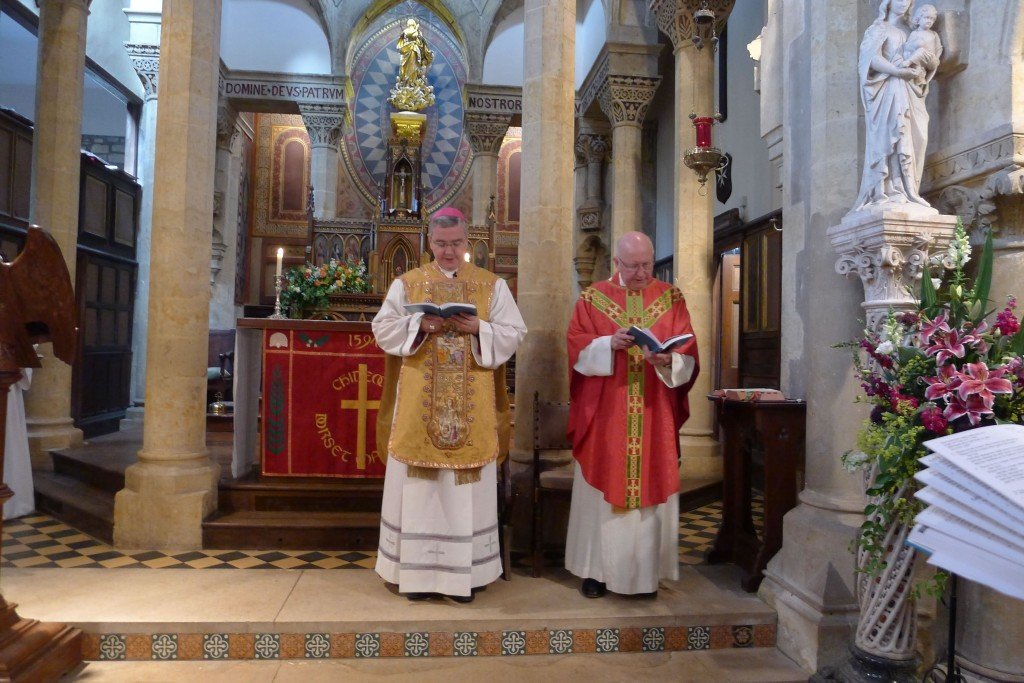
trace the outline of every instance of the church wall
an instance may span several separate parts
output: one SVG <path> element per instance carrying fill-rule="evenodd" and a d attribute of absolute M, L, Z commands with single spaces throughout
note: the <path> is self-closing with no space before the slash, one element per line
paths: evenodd
<path fill-rule="evenodd" d="M 575 49 L 575 88 L 579 89 L 598 56 L 606 40 L 606 25 L 607 21 L 602 0 L 577 0 L 577 15 Z"/>
<path fill-rule="evenodd" d="M 750 57 L 746 45 L 758 36 L 764 24 L 763 4 L 759 2 L 739 2 L 729 16 L 726 46 L 723 52 L 728 65 L 725 78 L 727 119 L 715 128 L 714 137 L 716 145 L 732 156 L 731 178 L 732 194 L 724 203 L 716 200 L 715 215 L 734 208 L 740 208 L 740 218 L 745 221 L 754 219 L 780 207 L 772 201 L 771 170 L 766 146 L 760 135 L 759 94 L 754 91 L 753 71 L 755 63 Z M 717 70 L 718 78 L 722 71 Z"/>
<path fill-rule="evenodd" d="M 0 13 L 0 105 L 13 109 L 21 115 L 34 120 L 36 88 L 37 56 L 37 41 L 34 35 L 6 13 Z"/>
<path fill-rule="evenodd" d="M 306 0 L 223 0 L 220 57 L 230 69 L 309 74 L 332 74 L 330 45 L 314 11 Z"/>
<path fill-rule="evenodd" d="M 495 30 L 493 38 L 487 49 L 483 63 L 483 84 L 494 85 L 522 86 L 523 81 L 523 70 L 522 49 L 524 37 L 524 8 L 519 8 L 504 18 Z"/>
<path fill-rule="evenodd" d="M 122 0 L 92 0 L 87 21 L 86 54 L 123 86 L 140 98 L 144 95 L 142 84 L 128 56 L 124 44 L 129 41 L 129 21 L 123 10 L 126 3 Z"/>
<path fill-rule="evenodd" d="M 1018 75 L 1015 82 L 1013 71 L 1021 72 L 1021 36 L 1024 11 L 1019 2 L 1000 0 L 971 0 L 967 3 L 948 0 L 934 3 L 940 12 L 941 24 L 938 28 L 943 44 L 942 65 L 932 84 L 928 105 L 931 118 L 929 129 L 929 165 L 947 156 L 984 144 L 1015 131 L 1024 133 L 1024 79 Z"/>
<path fill-rule="evenodd" d="M 656 122 L 657 130 L 657 154 L 655 162 L 656 204 L 655 218 L 656 222 L 655 249 L 655 258 L 659 259 L 672 256 L 674 252 L 675 238 L 673 199 L 675 189 L 674 178 L 674 155 L 681 153 L 676 142 L 674 88 L 674 58 L 670 44 L 663 51 L 659 60 L 659 74 L 662 80 L 648 109 L 647 120 Z"/>

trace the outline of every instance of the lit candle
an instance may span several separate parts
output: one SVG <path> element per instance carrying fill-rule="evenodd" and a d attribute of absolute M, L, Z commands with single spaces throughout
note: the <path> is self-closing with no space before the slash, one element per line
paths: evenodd
<path fill-rule="evenodd" d="M 277 250 L 276 273 L 276 277 L 280 278 L 282 274 L 282 269 L 284 249 L 280 247 Z"/>

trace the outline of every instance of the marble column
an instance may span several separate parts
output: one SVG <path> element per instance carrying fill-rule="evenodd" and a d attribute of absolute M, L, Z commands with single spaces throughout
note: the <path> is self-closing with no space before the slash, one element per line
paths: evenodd
<path fill-rule="evenodd" d="M 512 117 L 506 115 L 482 113 L 465 113 L 465 126 L 474 154 L 472 165 L 472 178 L 473 198 L 471 224 L 480 226 L 486 224 L 488 207 L 492 196 L 497 196 L 497 177 L 499 152 Z"/>
<path fill-rule="evenodd" d="M 84 71 L 88 0 L 40 0 L 39 6 L 37 95 L 36 95 L 32 168 L 30 221 L 53 235 L 63 254 L 73 284 L 75 280 L 79 210 L 80 159 Z M 49 468 L 49 450 L 73 445 L 82 442 L 82 432 L 74 427 L 71 415 L 71 367 L 54 358 L 50 343 L 39 346 L 43 366 L 34 373 L 32 387 L 26 397 L 27 427 L 33 464 Z"/>
<path fill-rule="evenodd" d="M 519 239 L 518 305 L 531 328 L 517 354 L 516 405 L 520 416 L 528 415 L 535 390 L 539 390 L 544 401 L 568 399 L 568 372 L 566 363 L 565 336 L 574 299 L 571 269 L 573 222 L 574 73 L 576 16 L 573 0 L 525 0 L 521 225 Z M 527 457 L 533 439 L 531 419 L 516 419 L 513 447 L 517 458 Z"/>
<path fill-rule="evenodd" d="M 126 469 L 126 486 L 115 497 L 114 541 L 118 547 L 188 549 L 202 547 L 202 520 L 216 508 L 218 467 L 211 462 L 205 444 L 205 402 L 209 297 L 208 275 L 212 216 L 221 0 L 178 0 L 163 9 L 159 95 L 162 102 L 157 120 L 150 297 L 146 416 L 139 462 Z"/>
<path fill-rule="evenodd" d="M 680 478 L 720 478 L 722 470 L 720 447 L 714 429 L 712 405 L 704 398 L 711 390 L 713 377 L 712 361 L 716 339 L 712 322 L 712 297 L 715 265 L 713 246 L 714 192 L 701 194 L 695 173 L 684 165 L 680 150 L 693 145 L 694 129 L 688 115 L 692 112 L 706 116 L 714 114 L 714 51 L 707 46 L 698 50 L 692 39 L 695 29 L 692 18 L 694 11 L 703 5 L 696 0 L 655 0 L 650 4 L 659 26 L 670 38 L 674 46 L 675 66 L 675 110 L 676 152 L 673 156 L 675 187 L 673 209 L 675 232 L 674 265 L 676 285 L 684 294 L 698 343 L 702 371 L 690 392 L 690 417 L 681 431 Z M 732 0 L 716 0 L 707 4 L 715 13 L 717 22 L 723 25 L 733 5 Z"/>
<path fill-rule="evenodd" d="M 641 204 L 642 196 L 640 184 L 642 126 L 647 109 L 653 98 L 661 77 L 609 75 L 602 86 L 598 96 L 601 108 L 612 124 L 612 147 L 615 151 L 612 157 L 611 240 L 612 246 L 626 232 L 643 229 Z"/>
<path fill-rule="evenodd" d="M 136 247 L 137 272 L 132 335 L 132 356 L 131 405 L 128 410 L 128 419 L 141 419 L 145 396 L 146 356 L 148 333 L 148 313 L 153 202 L 153 170 L 155 155 L 155 140 L 157 113 L 157 91 L 159 68 L 159 11 L 156 12 L 155 35 L 147 36 L 158 43 L 127 43 L 125 47 L 132 63 L 143 84 L 145 95 L 140 117 L 138 139 L 137 176 L 142 189 Z M 153 29 L 153 22 L 147 20 L 142 27 Z M 134 20 L 131 31 L 135 31 Z"/>
<path fill-rule="evenodd" d="M 313 188 L 315 218 L 330 219 L 337 217 L 338 173 L 339 169 L 338 148 L 344 112 L 342 106 L 333 104 L 300 104 L 300 111 L 311 142 L 311 181 Z"/>

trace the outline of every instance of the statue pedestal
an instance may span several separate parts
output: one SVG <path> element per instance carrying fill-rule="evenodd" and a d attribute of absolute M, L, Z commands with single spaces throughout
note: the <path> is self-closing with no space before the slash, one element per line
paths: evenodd
<path fill-rule="evenodd" d="M 891 309 L 896 311 L 917 309 L 920 289 L 919 279 L 930 258 L 941 255 L 952 239 L 957 219 L 916 205 L 896 205 L 896 207 L 847 214 L 840 224 L 829 229 L 826 233 L 840 256 L 836 263 L 836 271 L 842 276 L 859 275 L 866 292 L 862 306 L 865 311 L 867 328 L 876 328 Z"/>

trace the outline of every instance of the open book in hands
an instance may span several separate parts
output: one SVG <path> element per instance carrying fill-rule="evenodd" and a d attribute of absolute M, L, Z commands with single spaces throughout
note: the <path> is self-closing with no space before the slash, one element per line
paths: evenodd
<path fill-rule="evenodd" d="M 689 333 L 673 336 L 663 342 L 658 339 L 649 329 L 632 326 L 627 330 L 627 334 L 631 336 L 636 344 L 647 349 L 653 353 L 664 353 L 684 343 L 695 335 Z"/>
<path fill-rule="evenodd" d="M 409 313 L 421 313 L 438 316 L 442 318 L 448 318 L 460 314 L 477 315 L 477 309 L 474 304 L 452 302 L 439 305 L 432 303 L 412 303 L 404 305 L 404 309 Z"/>

